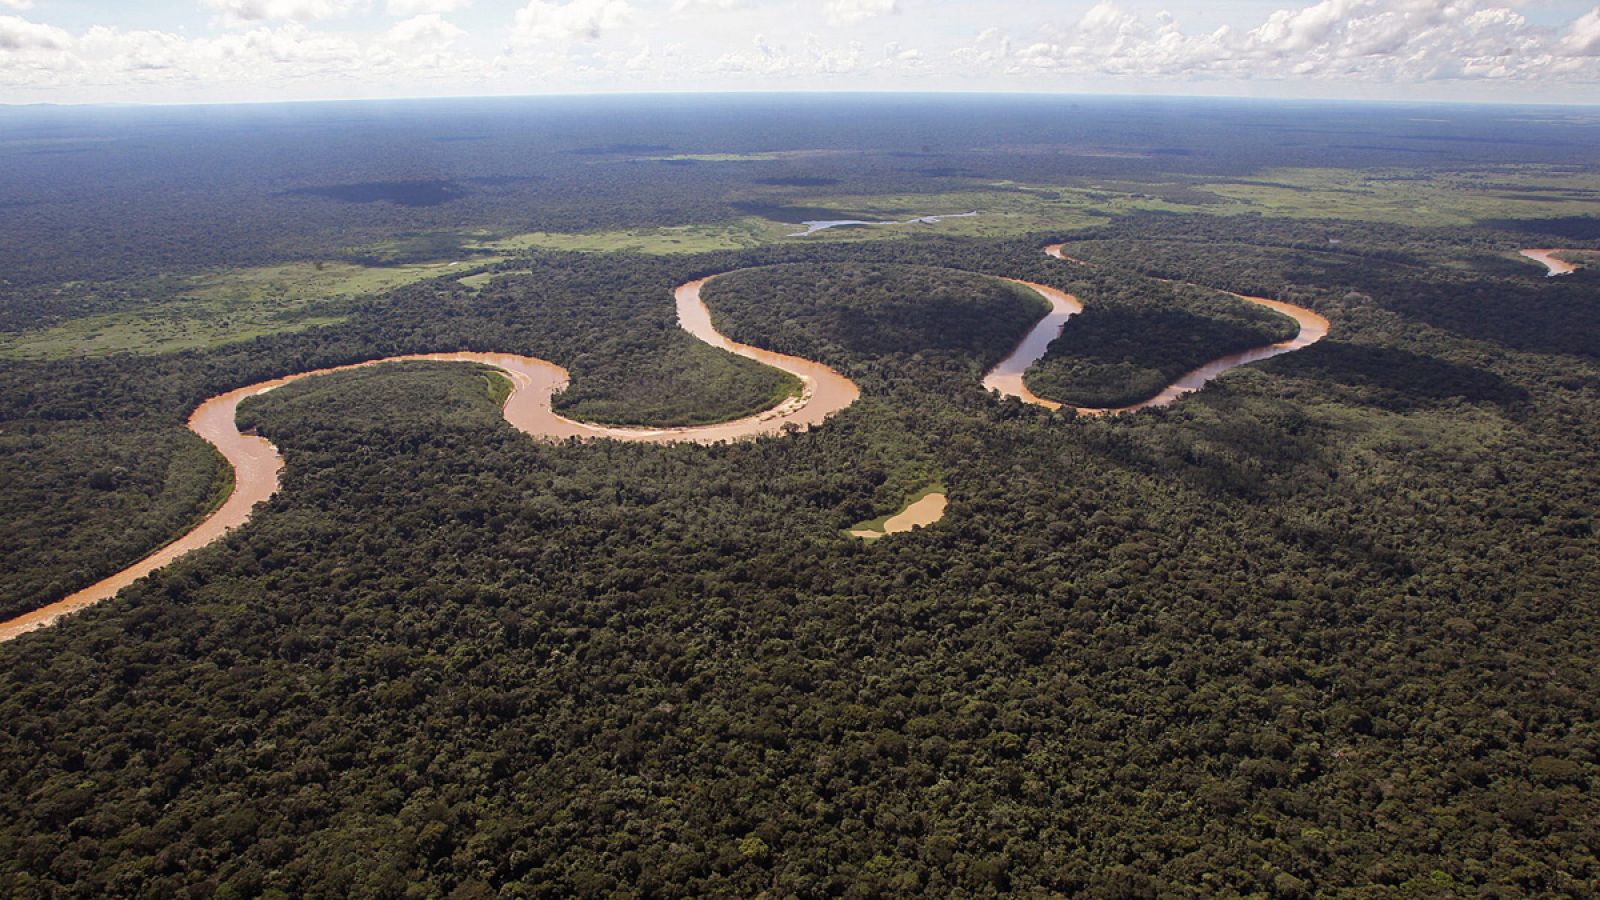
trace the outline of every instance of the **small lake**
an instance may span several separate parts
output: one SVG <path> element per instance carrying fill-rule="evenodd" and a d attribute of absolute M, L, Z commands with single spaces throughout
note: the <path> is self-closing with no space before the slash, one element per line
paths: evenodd
<path fill-rule="evenodd" d="M 800 223 L 806 230 L 789 234 L 788 237 L 803 237 L 833 228 L 846 227 L 870 227 L 899 226 L 917 224 L 935 224 L 945 219 L 975 217 L 979 214 L 976 210 L 964 213 L 929 215 L 902 221 L 831 220 L 808 220 Z"/>

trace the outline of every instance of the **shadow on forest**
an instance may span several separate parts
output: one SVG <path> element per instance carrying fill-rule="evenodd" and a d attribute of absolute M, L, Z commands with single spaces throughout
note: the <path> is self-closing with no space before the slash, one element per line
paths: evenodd
<path fill-rule="evenodd" d="M 1401 411 L 1419 408 L 1455 398 L 1488 403 L 1505 408 L 1525 403 L 1529 397 L 1526 391 L 1491 372 L 1396 348 L 1346 343 L 1331 339 L 1277 361 L 1276 365 L 1292 373 L 1355 389 L 1370 402 L 1388 409 Z"/>
<path fill-rule="evenodd" d="M 1479 226 L 1522 232 L 1531 234 L 1555 236 L 1583 241 L 1600 241 L 1600 217 L 1588 216 L 1567 216 L 1565 217 L 1529 219 L 1524 218 L 1485 219 L 1477 222 Z"/>

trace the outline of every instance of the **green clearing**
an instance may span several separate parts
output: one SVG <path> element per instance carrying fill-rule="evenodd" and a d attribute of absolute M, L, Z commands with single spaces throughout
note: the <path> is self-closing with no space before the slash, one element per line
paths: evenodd
<path fill-rule="evenodd" d="M 849 210 L 868 218 L 898 219 L 976 209 L 980 216 L 898 228 L 832 229 L 807 240 L 855 241 L 893 239 L 930 229 L 946 235 L 991 238 L 1086 228 L 1110 218 L 1138 212 L 1197 213 L 1212 215 L 1260 215 L 1284 218 L 1331 218 L 1419 226 L 1471 225 L 1486 219 L 1542 219 L 1591 214 L 1600 198 L 1600 175 L 1544 166 L 1502 166 L 1446 172 L 1416 170 L 1280 169 L 1223 182 L 1177 177 L 1145 181 L 1085 178 L 1066 184 L 1035 184 L 1001 181 L 959 190 L 924 194 L 787 196 L 786 203 Z"/>
<path fill-rule="evenodd" d="M 300 262 L 263 267 L 220 270 L 149 285 L 150 294 L 164 296 L 137 307 L 74 319 L 41 330 L 0 334 L 0 357 L 19 359 L 52 359 L 120 353 L 155 354 L 212 347 L 267 335 L 297 331 L 342 322 L 345 317 L 338 307 L 341 301 L 382 292 L 449 272 L 454 262 L 437 262 L 388 267 L 363 266 L 346 262 Z"/>
<path fill-rule="evenodd" d="M 485 287 L 496 278 L 504 276 L 523 275 L 528 275 L 532 274 L 531 270 L 521 269 L 517 270 L 492 271 L 483 272 L 457 279 L 457 283 L 472 290 L 477 291 Z"/>
<path fill-rule="evenodd" d="M 483 240 L 477 246 L 483 249 L 507 253 L 536 250 L 639 253 L 657 255 L 698 253 L 755 247 L 781 239 L 792 229 L 788 226 L 752 217 L 743 217 L 725 223 L 587 232 L 533 232 Z"/>
<path fill-rule="evenodd" d="M 932 494 L 947 494 L 947 489 L 942 481 L 936 481 L 923 487 L 912 494 L 894 511 L 858 523 L 841 530 L 845 536 L 855 539 L 864 539 L 851 533 L 855 531 L 870 531 L 879 532 L 872 539 L 885 535 L 884 527 L 887 521 L 921 499 Z"/>
<path fill-rule="evenodd" d="M 1264 215 L 1294 218 L 1343 218 L 1416 226 L 1470 225 L 1480 220 L 1515 218 L 1539 219 L 1591 214 L 1600 198 L 1600 175 L 1534 165 L 1436 172 L 1407 169 L 1346 170 L 1342 169 L 1284 169 L 1226 183 L 1197 184 L 1197 188 L 1229 199 L 1229 205 L 1209 208 L 1214 213 L 1258 212 Z"/>

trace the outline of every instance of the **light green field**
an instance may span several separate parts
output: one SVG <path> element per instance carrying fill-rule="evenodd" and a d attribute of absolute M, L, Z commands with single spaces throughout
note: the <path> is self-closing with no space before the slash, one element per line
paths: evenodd
<path fill-rule="evenodd" d="M 1228 199 L 1228 206 L 1210 208 L 1212 213 L 1258 212 L 1264 215 L 1300 218 L 1322 217 L 1365 220 L 1417 226 L 1469 225 L 1481 219 L 1550 218 L 1594 214 L 1600 206 L 1600 175 L 1533 166 L 1439 173 L 1400 169 L 1372 170 L 1312 169 L 1275 170 L 1235 183 L 1200 184 L 1195 187 Z"/>
<path fill-rule="evenodd" d="M 378 268 L 340 262 L 302 263 L 218 271 L 151 284 L 151 293 L 162 297 L 139 307 L 75 319 L 38 331 L 0 334 L 0 357 L 38 359 L 107 355 L 122 352 L 153 354 L 206 348 L 272 334 L 291 332 L 344 321 L 338 302 L 381 292 L 449 272 L 453 264 L 447 262 Z"/>
<path fill-rule="evenodd" d="M 1001 237 L 1044 231 L 1062 231 L 1087 227 L 1111 217 L 1142 211 L 1218 215 L 1254 214 L 1288 218 L 1333 218 L 1424 226 L 1469 225 L 1483 219 L 1534 219 L 1595 214 L 1600 207 L 1600 175 L 1547 167 L 1527 166 L 1440 173 L 1406 170 L 1282 169 L 1224 182 L 1182 178 L 1144 181 L 1086 178 L 1059 185 L 998 182 L 963 190 L 924 194 L 787 196 L 792 204 L 849 210 L 863 218 L 904 219 L 922 215 L 979 210 L 980 216 L 898 228 L 834 229 L 806 238 L 851 241 L 893 239 L 925 229 L 958 236 Z"/>
<path fill-rule="evenodd" d="M 442 261 L 389 267 L 371 267 L 342 262 L 305 262 L 255 268 L 228 270 L 199 276 L 191 280 L 190 296 L 203 301 L 216 302 L 252 302 L 283 298 L 297 299 L 364 296 L 385 291 L 431 277 L 442 275 L 462 265 L 454 262 Z M 472 265 L 497 262 L 499 259 L 473 259 Z"/>
<path fill-rule="evenodd" d="M 457 279 L 457 283 L 475 291 L 480 290 L 498 277 L 507 276 L 532 274 L 530 270 L 522 269 L 520 270 L 492 271 L 479 273 Z"/>
<path fill-rule="evenodd" d="M 591 252 L 621 252 L 655 254 L 695 253 L 755 247 L 778 240 L 791 231 L 792 227 L 752 217 L 745 217 L 717 224 L 567 233 L 557 232 L 532 232 L 483 241 L 474 246 L 505 253 L 538 249 Z"/>

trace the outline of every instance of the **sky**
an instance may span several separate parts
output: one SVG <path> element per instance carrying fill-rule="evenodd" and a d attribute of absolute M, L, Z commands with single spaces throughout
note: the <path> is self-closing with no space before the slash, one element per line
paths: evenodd
<path fill-rule="evenodd" d="M 1004 91 L 1484 102 L 1600 104 L 1600 5 L 1587 0 L 787 0 L 0 0 L 0 103 L 179 103 L 666 91 Z"/>

